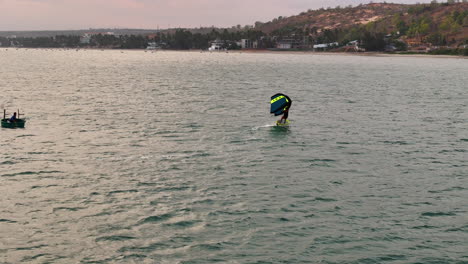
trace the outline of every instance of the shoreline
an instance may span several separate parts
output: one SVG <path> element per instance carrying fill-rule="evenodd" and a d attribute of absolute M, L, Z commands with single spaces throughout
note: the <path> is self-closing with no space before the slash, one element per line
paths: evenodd
<path fill-rule="evenodd" d="M 316 55 L 326 55 L 339 56 L 337 55 L 346 56 L 358 56 L 381 57 L 419 57 L 426 58 L 430 57 L 439 58 L 460 58 L 467 59 L 468 56 L 456 55 L 447 55 L 443 54 L 439 55 L 422 53 L 418 54 L 414 53 L 407 54 L 403 53 L 397 53 L 375 52 L 334 52 L 318 51 L 320 52 L 314 51 L 291 51 L 283 50 L 285 51 L 263 50 L 237 50 L 235 51 L 228 51 L 228 53 L 234 52 L 243 53 L 249 53 L 272 54 L 293 54 Z"/>
<path fill-rule="evenodd" d="M 441 54 L 441 55 L 421 53 L 420 54 L 414 53 L 404 54 L 406 53 L 368 52 L 338 52 L 316 51 L 301 51 L 297 50 L 293 51 L 285 50 L 265 50 L 267 49 L 257 50 L 250 49 L 244 50 L 211 51 L 205 50 L 175 50 L 163 49 L 157 50 L 135 49 L 124 49 L 102 48 L 45 48 L 39 47 L 35 48 L 29 47 L 5 47 L 6 50 L 11 49 L 25 49 L 48 50 L 75 50 L 84 51 L 88 50 L 93 51 L 140 51 L 153 53 L 164 52 L 177 52 L 200 53 L 229 53 L 240 54 L 244 53 L 249 54 L 265 54 L 306 55 L 336 56 L 357 56 L 380 57 L 403 57 L 426 58 L 449 58 L 468 59 L 468 56 L 456 55 L 451 55 Z"/>

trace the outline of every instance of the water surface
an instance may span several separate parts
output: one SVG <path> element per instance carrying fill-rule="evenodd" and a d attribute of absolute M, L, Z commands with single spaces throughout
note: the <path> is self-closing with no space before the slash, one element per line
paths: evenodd
<path fill-rule="evenodd" d="M 1 49 L 0 103 L 11 113 L 19 108 L 27 117 L 26 129 L 1 129 L 0 178 L 0 262 L 9 263 L 375 263 L 467 263 L 468 220 L 468 111 L 468 63 L 467 59 L 328 55 L 118 51 Z M 291 126 L 287 129 L 272 127 L 276 119 L 269 115 L 269 97 L 282 91 L 292 97 Z"/>

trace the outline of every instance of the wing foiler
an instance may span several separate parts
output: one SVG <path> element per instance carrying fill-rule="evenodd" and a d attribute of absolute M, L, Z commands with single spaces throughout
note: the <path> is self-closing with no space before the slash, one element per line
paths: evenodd
<path fill-rule="evenodd" d="M 292 101 L 287 95 L 280 93 L 278 93 L 271 97 L 271 108 L 270 113 L 274 114 L 276 116 L 283 114 L 285 110 L 286 110 L 291 106 L 292 102 Z"/>

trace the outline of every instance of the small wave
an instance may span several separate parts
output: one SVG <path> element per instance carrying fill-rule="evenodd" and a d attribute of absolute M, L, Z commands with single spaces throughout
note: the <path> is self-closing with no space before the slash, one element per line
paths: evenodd
<path fill-rule="evenodd" d="M 425 216 L 432 217 L 445 216 L 453 216 L 457 215 L 453 212 L 425 212 L 420 215 Z"/>
<path fill-rule="evenodd" d="M 125 193 L 135 193 L 139 191 L 135 189 L 130 189 L 128 190 L 120 190 L 110 191 L 107 195 L 109 196 L 114 194 Z"/>
<path fill-rule="evenodd" d="M 81 210 L 86 208 L 83 207 L 55 207 L 57 208 L 53 208 L 53 212 L 60 211 L 76 211 Z"/>
<path fill-rule="evenodd" d="M 165 224 L 166 226 L 182 228 L 192 227 L 193 226 L 197 223 L 201 221 L 198 220 L 183 220 L 185 221 L 180 221 L 172 223 L 169 223 Z"/>
<path fill-rule="evenodd" d="M 139 182 L 138 181 L 137 186 L 156 186 L 160 184 L 161 183 L 151 182 Z"/>
<path fill-rule="evenodd" d="M 454 153 L 452 152 L 460 153 L 464 153 L 468 151 L 464 149 L 452 149 L 450 150 L 443 150 L 439 151 L 440 154 L 449 153 Z"/>
<path fill-rule="evenodd" d="M 464 226 L 452 228 L 445 230 L 448 232 L 463 232 L 468 233 L 468 225 L 466 225 Z"/>
<path fill-rule="evenodd" d="M 336 160 L 330 159 L 312 159 L 310 160 L 304 160 L 304 162 L 310 162 L 310 167 L 330 167 L 334 166 L 332 164 L 337 162 Z"/>
<path fill-rule="evenodd" d="M 123 258 L 123 260 L 140 259 L 145 259 L 149 257 L 147 255 L 139 254 L 128 254 L 130 255 L 125 255 Z M 135 263 L 140 263 L 138 262 L 137 262 Z"/>
<path fill-rule="evenodd" d="M 438 193 L 454 191 L 461 191 L 466 189 L 464 188 L 459 186 L 456 186 L 448 188 L 441 190 L 430 190 L 427 192 L 432 193 Z"/>
<path fill-rule="evenodd" d="M 337 185 L 341 185 L 344 183 L 341 181 L 331 181 L 330 183 Z"/>
<path fill-rule="evenodd" d="M 31 250 L 41 248 L 48 246 L 44 244 L 39 244 L 41 245 L 26 247 L 19 247 L 14 249 L 17 250 L 26 250 L 24 251 Z"/>
<path fill-rule="evenodd" d="M 347 145 L 354 144 L 358 144 L 360 143 L 352 142 L 343 142 L 339 141 L 341 142 L 336 142 L 336 144 L 341 145 Z"/>
<path fill-rule="evenodd" d="M 193 204 L 213 204 L 215 201 L 212 199 L 207 198 L 207 199 L 198 200 L 193 202 Z"/>
<path fill-rule="evenodd" d="M 338 200 L 331 198 L 317 197 L 313 200 L 317 201 L 330 202 L 334 202 Z"/>
<path fill-rule="evenodd" d="M 135 252 L 133 251 L 142 252 L 152 252 L 156 250 L 161 250 L 169 248 L 169 245 L 165 243 L 159 242 L 155 242 L 157 243 L 153 243 L 147 246 L 129 246 L 123 247 L 118 250 L 118 252 Z"/>
<path fill-rule="evenodd" d="M 59 171 L 29 171 L 25 171 L 23 172 L 14 173 L 8 174 L 4 174 L 0 175 L 0 176 L 5 177 L 12 177 L 24 175 L 37 175 L 41 174 L 58 173 L 62 173 Z"/>
<path fill-rule="evenodd" d="M 155 191 L 158 192 L 164 192 L 181 191 L 186 190 L 190 188 L 189 186 L 180 186 L 176 187 L 164 187 L 156 188 Z"/>
<path fill-rule="evenodd" d="M 32 186 L 31 189 L 44 188 L 55 187 L 60 185 L 55 184 L 51 184 L 49 185 L 42 185 L 44 186 L 36 185 Z"/>
<path fill-rule="evenodd" d="M 36 135 L 29 134 L 25 134 L 24 135 L 20 135 L 16 136 L 19 138 L 24 137 L 32 137 Z"/>
<path fill-rule="evenodd" d="M 394 261 L 400 261 L 408 259 L 406 255 L 395 255 L 391 254 L 393 255 L 388 255 L 380 256 L 373 258 L 366 258 L 357 260 L 356 263 L 380 263 Z"/>
<path fill-rule="evenodd" d="M 191 248 L 192 248 L 198 251 L 199 250 L 216 251 L 222 250 L 224 247 L 223 248 L 222 243 L 213 243 L 209 244 L 200 244 L 191 246 Z"/>
<path fill-rule="evenodd" d="M 123 241 L 135 239 L 137 238 L 132 236 L 118 235 L 114 235 L 112 236 L 107 236 L 99 237 L 95 239 L 96 242 L 103 241 Z"/>
<path fill-rule="evenodd" d="M 12 220 L 6 219 L 0 219 L 0 223 L 17 223 L 17 222 Z"/>
<path fill-rule="evenodd" d="M 433 229 L 438 227 L 427 225 L 422 225 L 420 226 L 415 226 L 411 228 L 413 229 Z"/>
<path fill-rule="evenodd" d="M 303 160 L 301 161 L 310 162 L 336 162 L 336 160 L 330 159 L 309 159 L 307 160 Z"/>
<path fill-rule="evenodd" d="M 307 198 L 312 196 L 308 193 L 297 193 L 299 194 L 294 194 L 290 196 L 294 198 L 300 198 L 298 199 L 303 198 Z"/>
<path fill-rule="evenodd" d="M 194 154 L 190 156 L 191 158 L 196 157 L 207 157 L 212 155 L 209 153 L 197 153 L 195 154 Z"/>
<path fill-rule="evenodd" d="M 218 210 L 216 211 L 215 211 L 208 213 L 208 216 L 212 216 L 227 215 L 235 215 L 233 216 L 240 215 L 244 215 L 248 213 L 249 212 L 237 210 L 238 211 L 230 211 L 222 210 Z"/>
<path fill-rule="evenodd" d="M 167 213 L 165 214 L 164 214 L 156 216 L 151 216 L 144 219 L 139 222 L 140 224 L 149 223 L 155 223 L 168 220 L 174 216 L 175 215 L 171 213 Z"/>
<path fill-rule="evenodd" d="M 33 256 L 24 257 L 22 260 L 22 262 L 38 261 L 37 260 L 38 258 L 45 257 L 43 258 L 52 256 L 51 254 L 45 253 L 40 253 L 42 254 L 38 254 Z"/>
<path fill-rule="evenodd" d="M 405 141 L 400 141 L 396 140 L 398 141 L 383 141 L 381 142 L 385 144 L 398 145 L 407 145 L 411 144 Z"/>

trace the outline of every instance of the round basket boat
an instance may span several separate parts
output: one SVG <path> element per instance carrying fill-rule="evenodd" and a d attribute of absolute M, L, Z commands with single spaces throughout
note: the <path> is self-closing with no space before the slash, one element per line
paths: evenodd
<path fill-rule="evenodd" d="M 12 122 L 11 122 L 7 119 L 2 119 L 1 122 L 1 127 L 6 128 L 24 128 L 26 120 L 24 119 L 16 119 L 16 121 Z"/>

